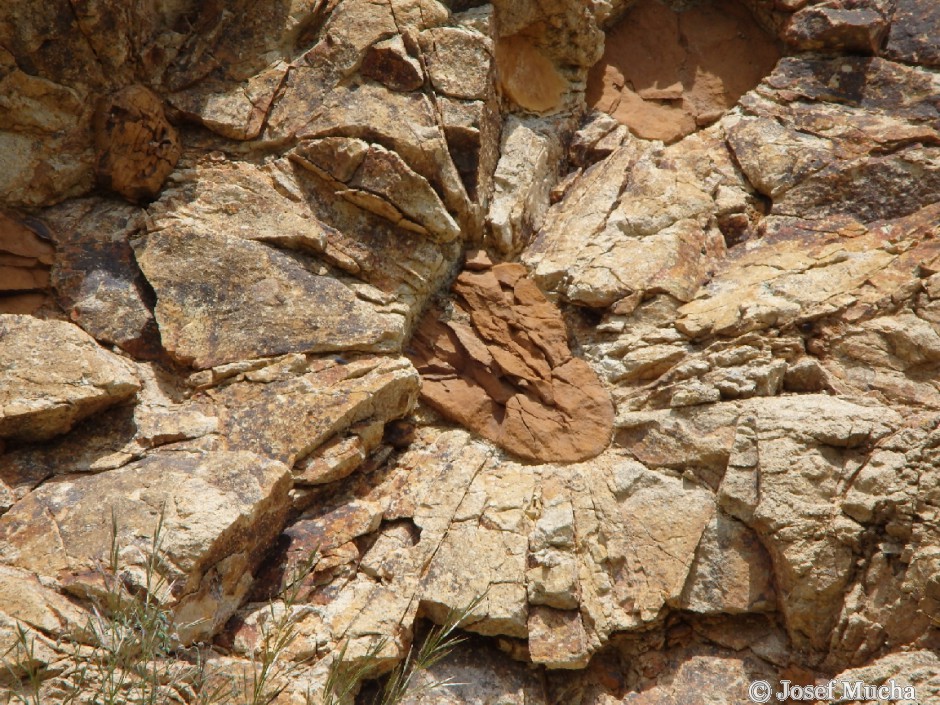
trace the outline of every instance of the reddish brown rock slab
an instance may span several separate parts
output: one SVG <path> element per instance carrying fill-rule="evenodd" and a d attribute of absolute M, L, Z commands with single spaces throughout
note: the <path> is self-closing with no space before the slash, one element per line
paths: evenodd
<path fill-rule="evenodd" d="M 98 107 L 95 118 L 95 143 L 97 151 L 97 177 L 101 185 L 118 193 L 128 200 L 135 203 L 151 200 L 157 196 L 167 177 L 175 167 L 182 151 L 178 136 L 164 115 L 162 100 L 144 86 L 135 85 L 123 89 L 102 102 Z"/>
<path fill-rule="evenodd" d="M 531 609 L 528 620 L 529 640 L 529 650 L 533 663 L 543 664 L 549 669 L 580 669 L 585 667 L 590 660 L 589 639 L 582 622 L 582 618 L 578 611 L 562 610 L 539 606 Z"/>
<path fill-rule="evenodd" d="M 677 13 L 658 0 L 641 0 L 608 32 L 604 56 L 592 69 L 588 77 L 587 100 L 589 105 L 609 113 L 625 124 L 639 137 L 673 142 L 713 122 L 771 71 L 779 56 L 775 41 L 765 33 L 742 5 L 731 0 L 717 0 Z"/>
<path fill-rule="evenodd" d="M 495 45 L 495 56 L 502 89 L 511 100 L 523 109 L 535 112 L 546 112 L 560 107 L 563 96 L 568 89 L 568 82 L 548 57 L 524 35 L 517 35 L 500 38 Z"/>
<path fill-rule="evenodd" d="M 889 58 L 905 63 L 921 65 L 927 67 L 940 67 L 940 5 L 933 0 L 897 0 L 884 55 Z"/>
<path fill-rule="evenodd" d="M 49 301 L 50 265 L 54 262 L 55 252 L 53 244 L 49 240 L 49 232 L 43 223 L 33 218 L 20 216 L 15 213 L 0 211 L 0 313 L 32 313 Z"/>
<path fill-rule="evenodd" d="M 453 313 L 446 319 L 434 310 L 423 320 L 412 343 L 411 358 L 423 376 L 421 397 L 434 408 L 509 451 L 529 460 L 571 462 L 587 459 L 600 453 L 609 443 L 614 409 L 608 393 L 586 361 L 573 357 L 568 347 L 565 325 L 558 308 L 546 300 L 520 264 L 500 264 L 484 271 L 464 271 L 453 286 L 455 297 Z"/>

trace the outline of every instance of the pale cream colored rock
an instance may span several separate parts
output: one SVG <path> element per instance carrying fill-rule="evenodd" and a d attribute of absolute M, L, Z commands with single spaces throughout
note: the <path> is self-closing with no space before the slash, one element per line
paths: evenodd
<path fill-rule="evenodd" d="M 538 130 L 538 124 L 511 116 L 504 127 L 499 158 L 493 178 L 494 192 L 486 218 L 486 233 L 485 242 L 499 251 L 508 254 L 518 252 L 541 226 L 549 205 L 549 192 L 558 175 L 558 164 L 561 154 L 561 145 L 553 135 Z"/>
<path fill-rule="evenodd" d="M 45 440 L 68 431 L 77 421 L 131 398 L 141 387 L 131 363 L 103 349 L 89 336 L 77 327 L 63 321 L 42 321 L 29 316 L 0 315 L 0 436 L 26 440 Z"/>
<path fill-rule="evenodd" d="M 747 192 L 721 141 L 721 129 L 715 128 L 667 148 L 626 143 L 576 181 L 565 199 L 551 208 L 546 217 L 546 224 L 523 257 L 542 288 L 555 292 L 576 304 L 604 308 L 629 295 L 642 296 L 651 289 L 662 290 L 681 300 L 690 300 L 709 272 L 724 256 L 725 244 L 721 233 L 709 222 L 719 208 L 716 199 L 722 186 L 728 192 Z"/>
<path fill-rule="evenodd" d="M 461 28 L 441 27 L 426 30 L 419 35 L 418 39 L 423 51 L 431 82 L 436 92 L 449 97 L 468 100 L 487 100 L 493 92 L 493 49 L 491 40 L 480 33 Z"/>

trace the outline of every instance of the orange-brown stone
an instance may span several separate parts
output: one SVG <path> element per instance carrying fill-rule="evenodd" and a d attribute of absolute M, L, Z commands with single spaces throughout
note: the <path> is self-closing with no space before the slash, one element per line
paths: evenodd
<path fill-rule="evenodd" d="M 526 459 L 547 462 L 575 462 L 596 456 L 610 443 L 614 408 L 608 393 L 588 363 L 572 355 L 567 342 L 566 327 L 559 310 L 543 296 L 522 265 L 506 263 L 482 269 L 479 256 L 474 261 L 475 271 L 464 271 L 453 284 L 454 308 L 448 315 L 432 310 L 423 321 L 413 339 L 411 357 L 422 376 L 422 399 L 436 410 L 511 452 Z"/>
<path fill-rule="evenodd" d="M 779 50 L 774 40 L 764 32 L 742 5 L 732 0 L 714 0 L 677 13 L 658 0 L 640 0 L 608 34 L 603 58 L 594 66 L 589 75 L 587 98 L 589 104 L 614 116 L 640 137 L 673 142 L 713 122 L 771 71 L 779 57 Z"/>
<path fill-rule="evenodd" d="M 545 112 L 559 107 L 563 96 L 568 87 L 568 82 L 558 71 L 554 64 L 524 35 L 513 35 L 498 39 L 495 46 L 495 54 L 500 84 L 507 97 L 524 109 L 536 112 Z"/>

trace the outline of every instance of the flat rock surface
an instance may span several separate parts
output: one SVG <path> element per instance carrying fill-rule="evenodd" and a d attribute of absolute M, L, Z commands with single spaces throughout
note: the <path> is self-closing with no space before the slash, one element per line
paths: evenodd
<path fill-rule="evenodd" d="M 591 69 L 586 97 L 589 105 L 610 114 L 626 125 L 638 137 L 671 143 L 713 122 L 770 72 L 780 55 L 772 36 L 768 35 L 741 4 L 727 0 L 699 3 L 676 12 L 661 0 L 642 0 L 631 6 L 624 16 L 608 33 L 604 57 Z"/>

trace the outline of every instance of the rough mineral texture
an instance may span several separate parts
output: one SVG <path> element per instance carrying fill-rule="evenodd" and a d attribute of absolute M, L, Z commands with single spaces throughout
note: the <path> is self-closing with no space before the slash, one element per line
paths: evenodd
<path fill-rule="evenodd" d="M 405 705 L 724 705 L 751 702 L 750 683 L 824 685 L 832 679 L 915 688 L 911 704 L 940 702 L 940 11 L 936 0 L 234 0 L 228 2 L 0 1 L 0 703 L 362 705 L 403 682 Z M 400 676 L 442 624 L 464 639 L 428 668 Z M 875 705 L 872 692 L 838 697 L 825 705 Z"/>

